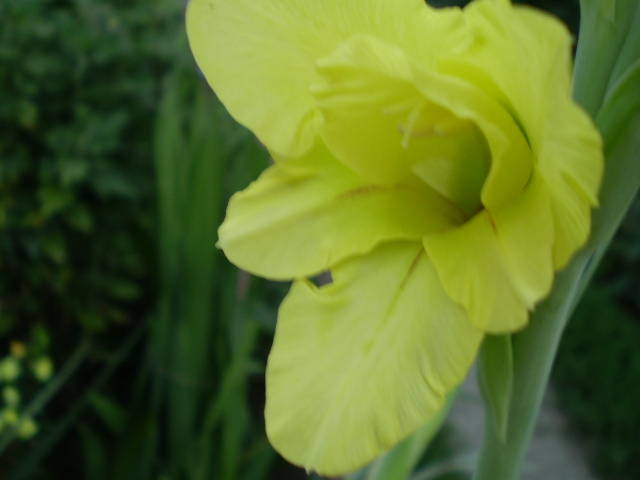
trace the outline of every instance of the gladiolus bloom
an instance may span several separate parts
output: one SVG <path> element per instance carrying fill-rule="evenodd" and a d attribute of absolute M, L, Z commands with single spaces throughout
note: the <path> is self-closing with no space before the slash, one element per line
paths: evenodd
<path fill-rule="evenodd" d="M 331 476 L 354 470 L 416 430 L 442 408 L 445 396 L 463 380 L 485 335 L 512 332 L 525 328 L 530 312 L 551 290 L 555 271 L 562 269 L 589 236 L 591 208 L 595 206 L 603 167 L 601 139 L 587 115 L 571 99 L 571 37 L 567 30 L 549 15 L 502 0 L 477 0 L 464 9 L 435 9 L 419 0 L 191 0 L 186 18 L 190 43 L 201 70 L 230 113 L 257 135 L 276 162 L 245 190 L 232 196 L 218 242 L 231 262 L 256 275 L 294 282 L 280 309 L 276 333 L 267 368 L 266 428 L 271 443 L 289 461 Z M 330 270 L 333 282 L 319 288 L 309 278 Z"/>

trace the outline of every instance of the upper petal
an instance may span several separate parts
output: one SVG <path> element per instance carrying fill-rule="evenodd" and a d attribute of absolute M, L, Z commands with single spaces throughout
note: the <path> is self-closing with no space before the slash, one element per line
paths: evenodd
<path fill-rule="evenodd" d="M 243 269 L 267 278 L 286 279 L 310 276 L 327 269 L 347 257 L 367 253 L 382 241 L 409 239 L 419 240 L 425 233 L 443 230 L 462 222 L 462 214 L 452 205 L 426 186 L 417 182 L 399 182 L 382 185 L 366 182 L 338 162 L 323 147 L 318 147 L 305 157 L 276 164 L 265 171 L 260 178 L 245 190 L 234 195 L 230 201 L 225 220 L 219 231 L 219 245 L 231 261 Z"/>
<path fill-rule="evenodd" d="M 335 155 L 365 178 L 378 182 L 387 183 L 416 175 L 465 211 L 476 211 L 480 203 L 480 189 L 487 174 L 490 156 L 484 138 L 472 121 L 458 117 L 446 107 L 441 106 L 420 91 L 413 74 L 412 59 L 400 48 L 370 36 L 357 35 L 344 42 L 329 56 L 317 61 L 323 82 L 313 88 L 324 121 L 321 133 L 328 146 Z"/>
<path fill-rule="evenodd" d="M 539 169 L 549 186 L 551 194 L 551 204 L 554 215 L 555 237 L 553 248 L 554 262 L 557 270 L 563 268 L 575 252 L 587 242 L 591 228 L 591 208 L 598 205 L 598 195 L 604 168 L 603 146 L 601 137 L 588 115 L 567 98 L 557 100 L 555 109 L 549 113 L 549 121 L 546 127 L 546 139 L 540 150 Z"/>
<path fill-rule="evenodd" d="M 472 3 L 465 11 L 465 19 L 480 40 L 474 46 L 458 56 L 454 56 L 441 62 L 442 68 L 449 73 L 474 83 L 493 95 L 511 112 L 525 133 L 533 151 L 533 160 L 540 175 L 544 177 L 549 188 L 554 216 L 555 239 L 553 248 L 555 269 L 562 268 L 577 249 L 586 242 L 590 229 L 591 207 L 597 204 L 597 197 L 603 170 L 602 142 L 599 133 L 588 116 L 571 98 L 571 35 L 564 26 L 550 15 L 528 7 L 512 7 L 509 3 L 483 0 Z"/>
<path fill-rule="evenodd" d="M 472 82 L 497 99 L 509 110 L 519 123 L 535 151 L 542 139 L 547 110 L 558 94 L 569 99 L 571 84 L 571 36 L 567 29 L 551 15 L 528 7 L 512 6 L 509 1 L 480 0 L 470 3 L 463 13 L 468 27 L 477 38 L 472 47 L 458 55 L 445 59 L 441 63 L 442 70 Z"/>
<path fill-rule="evenodd" d="M 482 334 L 468 322 L 462 309 L 448 298 L 441 286 L 436 273 L 419 243 L 394 243 L 381 246 L 367 256 L 356 258 L 333 270 L 334 283 L 318 288 L 306 281 L 296 282 L 280 309 L 274 344 L 267 366 L 267 400 L 266 411 L 267 433 L 274 447 L 292 462 L 327 475 L 341 474 L 358 468 L 429 420 L 442 406 L 445 394 L 462 381 L 476 353 Z"/>
<path fill-rule="evenodd" d="M 482 204 L 492 207 L 501 204 L 519 194 L 529 180 L 532 166 L 531 153 L 525 138 L 509 111 L 501 104 L 471 83 L 452 76 L 438 73 L 437 66 L 421 63 L 406 50 L 373 36 L 357 35 L 344 42 L 330 55 L 317 62 L 322 78 L 313 91 L 324 119 L 321 131 L 324 140 L 340 160 L 368 178 L 376 180 L 401 178 L 414 170 L 416 164 L 433 159 L 440 160 L 445 157 L 452 163 L 465 165 L 464 170 L 480 172 L 471 176 L 472 181 L 460 182 L 467 185 L 486 179 L 482 192 Z M 469 144 L 462 152 L 450 147 Z M 462 197 L 462 203 L 473 203 Z M 480 191 L 473 195 L 480 198 Z"/>
<path fill-rule="evenodd" d="M 456 10 L 434 10 L 421 0 L 324 0 L 320 1 L 300 0 L 191 0 L 187 13 L 187 30 L 191 47 L 198 64 L 209 82 L 232 115 L 256 134 L 272 151 L 289 156 L 301 155 L 313 145 L 319 120 L 309 88 L 317 79 L 315 61 L 331 52 L 340 42 L 357 33 L 369 33 L 412 50 L 423 62 L 428 62 L 435 54 L 460 48 L 462 31 L 455 32 L 455 26 L 460 24 L 460 12 Z"/>

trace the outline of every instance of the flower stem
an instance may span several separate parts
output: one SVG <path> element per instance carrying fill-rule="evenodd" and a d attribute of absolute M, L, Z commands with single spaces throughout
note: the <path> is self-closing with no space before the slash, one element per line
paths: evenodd
<path fill-rule="evenodd" d="M 562 335 L 570 317 L 638 190 L 640 183 L 640 162 L 637 155 L 640 150 L 640 112 L 634 111 L 612 130 L 611 118 L 607 118 L 606 100 L 615 79 L 611 75 L 624 70 L 616 63 L 617 54 L 624 43 L 625 33 L 633 30 L 628 23 L 628 17 L 638 19 L 638 5 L 623 1 L 617 13 L 628 8 L 637 15 L 617 15 L 625 24 L 619 28 L 597 17 L 595 1 L 582 0 L 581 36 L 576 59 L 574 94 L 577 101 L 594 117 L 604 136 L 606 166 L 600 196 L 601 207 L 594 211 L 591 237 L 586 247 L 578 253 L 566 269 L 557 275 L 551 295 L 537 307 L 527 328 L 513 337 L 514 375 L 513 395 L 509 409 L 506 440 L 502 442 L 491 421 L 485 421 L 485 436 L 474 480 L 517 480 L 532 436 L 552 367 Z"/>
<path fill-rule="evenodd" d="M 527 451 L 560 340 L 574 303 L 573 298 L 579 285 L 579 281 L 589 261 L 589 255 L 583 254 L 573 261 L 571 265 L 557 277 L 553 293 L 536 311 L 528 328 L 523 332 L 513 337 L 514 375 L 513 395 L 509 411 L 509 419 L 506 440 L 502 443 L 492 421 L 485 421 L 485 436 L 475 477 L 478 480 L 514 480 L 518 478 L 523 459 Z"/>

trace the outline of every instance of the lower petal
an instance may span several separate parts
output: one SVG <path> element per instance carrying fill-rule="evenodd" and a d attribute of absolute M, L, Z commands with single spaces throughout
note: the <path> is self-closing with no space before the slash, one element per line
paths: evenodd
<path fill-rule="evenodd" d="M 289 461 L 327 475 L 336 475 L 357 469 L 412 432 L 436 414 L 443 404 L 445 394 L 462 381 L 475 356 L 482 334 L 469 323 L 462 309 L 445 294 L 434 269 L 419 243 L 405 242 L 382 245 L 368 255 L 351 260 L 333 270 L 334 280 L 332 284 L 319 288 L 307 281 L 296 281 L 281 307 L 272 351 L 268 361 L 266 419 L 267 433 L 273 445 Z"/>

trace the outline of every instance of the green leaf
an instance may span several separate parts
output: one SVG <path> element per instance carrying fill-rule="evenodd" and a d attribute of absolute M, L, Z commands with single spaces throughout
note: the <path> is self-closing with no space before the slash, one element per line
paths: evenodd
<path fill-rule="evenodd" d="M 68 158 L 60 161 L 58 169 L 62 185 L 69 186 L 81 181 L 89 174 L 89 163 L 84 160 L 73 158 Z"/>
<path fill-rule="evenodd" d="M 51 216 L 67 207 L 73 201 L 73 196 L 71 192 L 60 189 L 50 186 L 46 186 L 39 189 L 38 196 L 41 207 L 41 215 L 46 218 Z"/>
<path fill-rule="evenodd" d="M 640 112 L 640 57 L 627 70 L 610 90 L 605 98 L 604 104 L 598 115 L 596 120 L 605 140 L 605 144 L 610 145 L 618 134 L 622 131 L 622 127 L 629 122 L 632 117 Z"/>
<path fill-rule="evenodd" d="M 66 219 L 70 226 L 76 230 L 82 233 L 89 233 L 92 229 L 94 224 L 92 216 L 90 210 L 84 205 L 79 204 L 73 206 L 66 218 Z"/>
<path fill-rule="evenodd" d="M 615 20 L 616 4 L 616 0 L 599 0 L 599 5 L 601 9 L 602 15 L 609 20 L 613 21 Z"/>
<path fill-rule="evenodd" d="M 90 478 L 93 480 L 102 480 L 106 478 L 108 464 L 107 455 L 107 450 L 101 437 L 94 431 L 85 425 L 81 424 L 77 430 L 80 436 L 82 449 L 83 453 L 82 457 L 84 462 L 84 472 L 85 478 Z"/>
<path fill-rule="evenodd" d="M 513 357 L 511 335 L 502 335 L 498 336 L 486 336 L 480 351 L 478 379 L 483 397 L 495 430 L 501 440 L 505 441 L 508 427 L 509 411 L 513 386 Z"/>
<path fill-rule="evenodd" d="M 601 108 L 605 96 L 620 76 L 637 57 L 637 33 L 640 20 L 640 4 L 635 0 L 615 0 L 615 21 L 605 15 L 607 11 L 611 12 L 610 0 L 580 0 L 581 10 L 580 39 L 576 53 L 574 75 L 574 97 L 594 118 Z"/>
<path fill-rule="evenodd" d="M 622 77 L 627 73 L 634 63 L 640 60 L 640 2 L 627 0 L 627 2 L 618 2 L 616 13 L 617 17 L 624 20 L 620 20 L 620 26 L 617 26 L 618 30 L 627 27 L 624 36 L 620 46 L 608 86 L 609 90 L 619 82 Z"/>
<path fill-rule="evenodd" d="M 507 441 L 500 440 L 491 429 L 487 430 L 474 480 L 518 479 L 522 463 L 532 436 L 558 346 L 569 317 L 578 301 L 640 185 L 640 163 L 637 158 L 640 147 L 640 112 L 633 107 L 628 116 L 613 112 L 626 106 L 624 101 L 614 102 L 634 82 L 623 77 L 631 78 L 633 70 L 621 69 L 622 74 L 609 85 L 621 46 L 628 40 L 625 25 L 612 26 L 597 16 L 595 0 L 581 0 L 583 19 L 574 78 L 574 97 L 592 116 L 603 110 L 595 119 L 605 139 L 606 169 L 600 194 L 600 207 L 594 210 L 591 236 L 586 246 L 581 250 L 564 270 L 558 273 L 550 296 L 537 307 L 527 328 L 513 336 L 514 349 L 512 398 Z M 628 12 L 640 12 L 640 4 L 635 0 L 617 0 L 617 23 L 630 23 Z"/>
<path fill-rule="evenodd" d="M 145 410 L 146 405 L 139 405 L 130 416 L 127 428 L 119 438 L 115 455 L 111 458 L 112 466 L 110 479 L 127 480 L 145 480 L 162 478 L 159 476 L 153 476 L 154 468 L 157 468 L 157 452 L 161 437 L 158 425 L 158 419 L 155 412 Z"/>
<path fill-rule="evenodd" d="M 111 399 L 98 393 L 92 393 L 89 398 L 89 402 L 93 407 L 98 415 L 107 427 L 114 433 L 119 433 L 123 431 L 126 425 L 127 419 L 127 412 L 123 407 Z"/>

